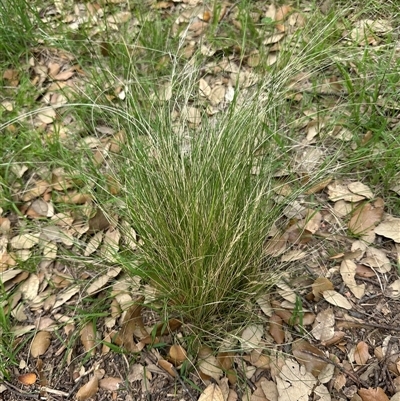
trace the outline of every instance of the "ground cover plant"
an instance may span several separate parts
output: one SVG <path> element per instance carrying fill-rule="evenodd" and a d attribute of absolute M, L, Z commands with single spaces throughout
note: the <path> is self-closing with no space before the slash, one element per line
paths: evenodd
<path fill-rule="evenodd" d="M 294 400 L 321 397 L 325 399 L 396 399 L 399 351 L 396 341 L 400 228 L 399 171 L 399 7 L 395 4 L 266 3 L 245 1 L 231 3 L 193 1 L 130 3 L 119 1 L 82 3 L 76 2 L 37 4 L 18 1 L 15 7 L 1 2 L 1 66 L 2 70 L 0 187 L 1 191 L 1 357 L 2 393 L 11 401 L 39 395 L 47 399 L 135 399 L 148 396 L 158 399 L 226 399 Z"/>

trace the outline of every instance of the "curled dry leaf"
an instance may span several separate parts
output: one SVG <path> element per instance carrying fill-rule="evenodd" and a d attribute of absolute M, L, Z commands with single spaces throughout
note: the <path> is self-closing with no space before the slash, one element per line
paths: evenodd
<path fill-rule="evenodd" d="M 94 326 L 92 322 L 88 322 L 82 329 L 80 333 L 80 335 L 81 341 L 87 353 L 88 352 L 95 352 L 96 340 L 96 334 Z"/>
<path fill-rule="evenodd" d="M 224 401 L 224 397 L 222 392 L 218 385 L 213 383 L 208 386 L 199 397 L 198 401 Z"/>
<path fill-rule="evenodd" d="M 319 301 L 324 291 L 329 290 L 333 290 L 334 287 L 332 282 L 328 279 L 324 277 L 318 277 L 312 285 L 312 291 L 316 301 Z"/>
<path fill-rule="evenodd" d="M 251 325 L 244 329 L 242 333 L 241 340 L 242 349 L 245 350 L 250 350 L 258 347 L 262 337 L 263 333 L 263 327 L 260 325 Z"/>
<path fill-rule="evenodd" d="M 79 389 L 76 395 L 76 400 L 79 401 L 84 401 L 92 397 L 97 393 L 99 380 L 97 376 L 95 374 L 88 382 Z"/>
<path fill-rule="evenodd" d="M 23 234 L 13 237 L 10 242 L 11 247 L 15 249 L 30 249 L 35 246 L 39 242 L 39 238 L 40 234 L 36 233 L 37 234 Z"/>
<path fill-rule="evenodd" d="M 343 260 L 340 267 L 340 273 L 344 282 L 356 298 L 360 299 L 364 296 L 365 290 L 365 284 L 358 285 L 355 280 L 355 276 L 357 267 L 353 261 L 349 260 Z"/>
<path fill-rule="evenodd" d="M 81 290 L 79 288 L 78 286 L 72 286 L 65 291 L 65 292 L 57 294 L 57 299 L 54 304 L 53 307 L 53 309 L 55 309 L 62 305 L 66 302 Z"/>
<path fill-rule="evenodd" d="M 262 296 L 256 300 L 257 304 L 258 304 L 265 315 L 270 317 L 273 315 L 273 311 L 268 294 Z"/>
<path fill-rule="evenodd" d="M 202 373 L 215 379 L 215 380 L 219 380 L 221 377 L 223 373 L 222 369 L 219 366 L 217 358 L 214 355 L 210 354 L 202 358 L 200 358 L 200 352 L 199 354 L 199 368 Z"/>
<path fill-rule="evenodd" d="M 375 233 L 391 239 L 397 243 L 400 243 L 400 218 L 396 218 L 391 216 L 386 216 L 383 222 L 378 225 L 375 229 Z"/>
<path fill-rule="evenodd" d="M 393 299 L 399 299 L 400 297 L 400 279 L 397 279 L 386 288 L 385 292 L 385 296 L 386 296 Z"/>
<path fill-rule="evenodd" d="M 281 297 L 295 305 L 296 299 L 296 294 L 292 288 L 282 280 L 279 280 L 275 285 L 279 288 L 278 292 Z"/>
<path fill-rule="evenodd" d="M 354 352 L 354 358 L 355 362 L 359 365 L 364 365 L 371 357 L 371 356 L 368 351 L 368 346 L 364 341 L 360 341 L 357 345 Z"/>
<path fill-rule="evenodd" d="M 142 304 L 144 300 L 144 297 L 138 297 L 134 304 L 130 307 L 125 316 L 122 325 L 119 335 L 123 346 L 130 352 L 140 352 L 144 345 L 140 343 L 136 344 L 134 341 L 134 332 L 138 329 L 142 331 L 146 332 L 144 326 L 141 314 Z"/>
<path fill-rule="evenodd" d="M 335 306 L 336 306 L 349 310 L 353 307 L 352 306 L 351 304 L 344 296 L 333 290 L 325 290 L 322 295 L 326 301 Z"/>
<path fill-rule="evenodd" d="M 389 401 L 389 399 L 382 388 L 378 387 L 379 388 L 369 388 L 367 389 L 363 388 L 358 390 L 358 393 L 362 400 L 363 401 Z"/>
<path fill-rule="evenodd" d="M 347 201 L 350 202 L 358 202 L 365 199 L 365 197 L 354 193 L 348 189 L 348 187 L 339 183 L 336 181 L 329 185 L 328 186 L 328 192 L 329 198 L 330 200 L 335 202 L 341 200 Z"/>
<path fill-rule="evenodd" d="M 42 355 L 46 352 L 50 345 L 51 341 L 51 336 L 50 332 L 45 331 L 41 331 L 37 333 L 32 342 L 30 350 L 32 357 L 37 358 L 37 357 Z"/>
<path fill-rule="evenodd" d="M 274 339 L 277 344 L 281 344 L 284 342 L 285 336 L 283 329 L 282 323 L 282 318 L 276 314 L 273 314 L 271 317 L 269 322 L 270 324 L 269 332 Z"/>
<path fill-rule="evenodd" d="M 169 353 L 170 361 L 176 366 L 181 364 L 182 363 L 187 359 L 187 355 L 186 351 L 182 346 L 173 344 L 170 348 Z"/>
<path fill-rule="evenodd" d="M 386 273 L 390 271 L 392 266 L 389 259 L 383 250 L 372 247 L 368 247 L 366 251 L 366 256 L 360 262 L 365 265 L 375 269 L 379 273 Z"/>
<path fill-rule="evenodd" d="M 46 192 L 50 185 L 47 181 L 42 180 L 37 182 L 36 182 L 34 186 L 26 191 L 21 197 L 22 201 L 26 202 L 38 197 L 44 193 Z"/>
<path fill-rule="evenodd" d="M 34 274 L 31 274 L 26 281 L 24 281 L 21 285 L 20 290 L 23 296 L 23 299 L 31 301 L 37 296 L 39 289 L 39 279 L 38 275 Z"/>
<path fill-rule="evenodd" d="M 107 284 L 110 279 L 116 277 L 120 273 L 121 269 L 120 267 L 113 267 L 108 269 L 106 274 L 99 277 L 95 280 L 93 282 L 87 289 L 87 294 L 92 294 L 96 292 Z"/>
<path fill-rule="evenodd" d="M 121 383 L 122 383 L 122 379 L 118 377 L 106 377 L 108 378 L 104 378 L 99 381 L 99 387 L 106 390 L 111 391 L 116 391 L 118 390 Z"/>
<path fill-rule="evenodd" d="M 276 378 L 279 400 L 285 400 L 308 401 L 311 393 L 318 380 L 302 366 L 300 366 L 295 360 L 287 358 L 280 372 Z"/>
<path fill-rule="evenodd" d="M 324 353 L 320 350 L 305 340 L 298 340 L 293 343 L 292 348 L 293 355 L 300 364 L 305 366 L 306 370 L 312 374 L 316 378 L 327 367 L 327 363 L 317 357 L 324 357 Z"/>
<path fill-rule="evenodd" d="M 158 360 L 158 365 L 173 377 L 176 377 L 176 372 L 172 364 L 166 360 L 161 358 L 161 359 Z"/>
<path fill-rule="evenodd" d="M 24 385 L 31 385 L 35 383 L 37 378 L 36 374 L 32 372 L 31 372 L 29 373 L 28 373 L 21 375 L 18 376 L 18 381 Z"/>
<path fill-rule="evenodd" d="M 334 326 L 335 320 L 332 308 L 328 308 L 318 313 L 315 324 L 313 325 L 312 334 L 317 340 L 324 341 L 330 340 L 334 335 Z"/>
<path fill-rule="evenodd" d="M 369 230 L 373 230 L 376 225 L 381 221 L 383 214 L 383 208 L 381 207 L 374 208 L 370 203 L 366 203 L 354 211 L 348 225 L 349 230 L 356 235 L 362 235 L 369 231 Z"/>
<path fill-rule="evenodd" d="M 374 196 L 370 188 L 366 185 L 360 182 L 354 182 L 352 183 L 351 183 L 347 186 L 349 190 L 355 194 L 362 196 L 365 198 L 370 199 L 372 199 Z"/>
<path fill-rule="evenodd" d="M 43 201 L 45 200 L 39 199 L 35 199 L 32 203 L 26 213 L 26 215 L 33 218 L 48 217 L 52 217 L 54 214 L 54 206 L 50 203 Z"/>

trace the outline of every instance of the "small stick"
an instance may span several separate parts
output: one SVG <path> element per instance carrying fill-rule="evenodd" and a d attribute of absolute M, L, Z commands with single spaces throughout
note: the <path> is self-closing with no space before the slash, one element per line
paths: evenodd
<path fill-rule="evenodd" d="M 39 395 L 39 393 L 28 393 L 19 389 L 19 388 L 5 381 L 2 381 L 1 384 L 2 384 L 10 391 L 22 397 L 22 396 L 25 397 L 38 399 Z"/>

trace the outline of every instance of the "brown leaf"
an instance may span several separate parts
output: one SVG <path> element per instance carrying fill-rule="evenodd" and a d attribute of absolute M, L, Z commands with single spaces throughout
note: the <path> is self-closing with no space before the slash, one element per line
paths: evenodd
<path fill-rule="evenodd" d="M 218 385 L 213 383 L 208 386 L 199 397 L 198 401 L 224 401 L 224 398 L 221 390 Z"/>
<path fill-rule="evenodd" d="M 225 371 L 226 371 L 232 368 L 234 360 L 235 353 L 231 352 L 220 352 L 217 356 L 218 366 Z"/>
<path fill-rule="evenodd" d="M 368 351 L 368 346 L 365 342 L 361 341 L 357 344 L 354 355 L 355 362 L 359 365 L 364 365 L 371 357 L 371 356 Z"/>
<path fill-rule="evenodd" d="M 324 353 L 320 350 L 305 340 L 297 340 L 292 345 L 292 352 L 297 361 L 301 364 L 305 366 L 307 371 L 317 378 L 321 371 L 326 367 L 327 363 L 317 357 L 324 357 Z"/>
<path fill-rule="evenodd" d="M 110 222 L 108 220 L 105 216 L 101 209 L 97 209 L 97 211 L 95 215 L 89 220 L 89 227 L 88 234 L 92 234 L 106 229 L 110 226 Z"/>
<path fill-rule="evenodd" d="M 387 215 L 383 222 L 379 224 L 380 225 L 375 228 L 375 233 L 382 236 L 393 239 L 396 243 L 400 243 L 400 218 L 396 218 L 389 215 Z"/>
<path fill-rule="evenodd" d="M 287 5 L 283 5 L 277 9 L 275 15 L 275 19 L 276 21 L 280 21 L 284 20 L 287 16 L 292 10 L 292 7 L 291 7 Z"/>
<path fill-rule="evenodd" d="M 75 71 L 76 70 L 68 70 L 57 74 L 54 78 L 54 80 L 59 81 L 65 81 L 69 79 L 74 75 Z"/>
<path fill-rule="evenodd" d="M 32 373 L 28 373 L 18 376 L 18 381 L 24 385 L 31 385 L 35 383 L 37 378 L 36 374 L 31 372 Z"/>
<path fill-rule="evenodd" d="M 274 339 L 277 344 L 281 344 L 284 342 L 285 336 L 282 326 L 282 318 L 276 314 L 273 314 L 270 319 L 270 325 L 269 332 Z"/>
<path fill-rule="evenodd" d="M 172 363 L 171 363 L 164 359 L 159 359 L 157 363 L 158 363 L 158 365 L 173 377 L 176 377 L 176 373 L 174 368 L 173 367 Z"/>
<path fill-rule="evenodd" d="M 88 322 L 82 329 L 80 333 L 80 335 L 81 341 L 86 351 L 86 352 L 90 352 L 95 353 L 96 340 L 96 336 L 95 329 L 93 323 L 94 322 Z"/>
<path fill-rule="evenodd" d="M 139 329 L 145 332 L 145 330 L 141 314 L 142 304 L 144 300 L 143 296 L 138 297 L 134 304 L 129 308 L 124 318 L 119 335 L 123 346 L 130 352 L 140 352 L 143 347 L 142 345 L 139 345 L 134 342 L 134 332 Z"/>
<path fill-rule="evenodd" d="M 108 378 L 101 379 L 99 382 L 99 387 L 106 390 L 111 391 L 116 391 L 118 390 L 121 383 L 122 383 L 122 379 L 117 377 L 106 377 Z"/>
<path fill-rule="evenodd" d="M 76 395 L 76 400 L 79 401 L 84 401 L 92 397 L 97 393 L 99 380 L 97 376 L 95 374 L 88 382 L 79 389 Z"/>
<path fill-rule="evenodd" d="M 357 264 L 356 269 L 356 275 L 358 276 L 367 278 L 374 277 L 376 274 L 372 269 L 368 267 L 363 265 Z"/>
<path fill-rule="evenodd" d="M 187 359 L 187 355 L 186 351 L 182 346 L 173 344 L 170 348 L 169 353 L 170 361 L 176 366 L 181 364 L 182 363 Z"/>
<path fill-rule="evenodd" d="M 32 342 L 30 351 L 31 355 L 35 358 L 44 354 L 47 350 L 50 345 L 51 341 L 51 335 L 49 332 L 45 331 L 39 331 L 36 335 Z"/>
<path fill-rule="evenodd" d="M 355 209 L 353 213 L 348 225 L 349 230 L 356 235 L 361 235 L 372 229 L 381 221 L 383 214 L 383 208 L 374 208 L 369 202 Z"/>
<path fill-rule="evenodd" d="M 322 295 L 326 301 L 335 306 L 337 306 L 343 308 L 349 311 L 352 307 L 351 303 L 342 295 L 334 290 L 325 290 Z"/>
<path fill-rule="evenodd" d="M 198 366 L 200 371 L 204 374 L 215 379 L 215 380 L 219 380 L 222 376 L 223 372 L 219 365 L 217 358 L 212 354 L 211 353 L 205 356 L 200 356 L 200 351 L 199 354 L 199 361 Z"/>
<path fill-rule="evenodd" d="M 382 388 L 379 387 L 375 389 L 373 388 L 369 388 L 367 389 L 363 388 L 358 390 L 358 393 L 362 399 L 362 401 L 389 401 L 389 399 Z"/>
<path fill-rule="evenodd" d="M 317 318 L 316 316 L 316 321 L 313 326 L 312 333 L 314 337 L 318 340 L 322 341 L 327 341 L 331 339 L 334 335 L 334 327 L 335 320 L 332 308 L 327 308 L 318 313 Z"/>
<path fill-rule="evenodd" d="M 177 319 L 172 318 L 174 319 L 170 319 L 166 325 L 162 323 L 158 324 L 156 331 L 156 336 L 160 336 L 169 334 L 177 330 L 181 327 L 182 323 L 182 322 Z"/>

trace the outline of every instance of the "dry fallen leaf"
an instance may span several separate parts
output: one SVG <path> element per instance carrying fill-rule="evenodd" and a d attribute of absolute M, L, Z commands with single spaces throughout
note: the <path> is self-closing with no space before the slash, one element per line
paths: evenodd
<path fill-rule="evenodd" d="M 386 216 L 383 222 L 378 225 L 375 229 L 375 233 L 394 240 L 396 243 L 400 243 L 400 218 L 396 218 L 389 215 L 387 216 Z"/>
<path fill-rule="evenodd" d="M 349 229 L 353 234 L 357 235 L 361 235 L 365 234 L 368 230 L 373 230 L 376 225 L 381 221 L 383 214 L 383 208 L 374 208 L 370 203 L 366 203 L 354 211 L 348 225 Z"/>
<path fill-rule="evenodd" d="M 242 349 L 245 350 L 253 349 L 258 347 L 262 337 L 263 333 L 263 327 L 260 325 L 251 325 L 247 327 L 246 327 L 242 333 L 241 337 L 241 341 Z"/>
<path fill-rule="evenodd" d="M 171 363 L 164 359 L 160 358 L 157 363 L 158 365 L 173 377 L 176 377 L 176 373 L 172 363 Z"/>
<path fill-rule="evenodd" d="M 17 377 L 18 381 L 24 385 L 31 385 L 35 383 L 37 378 L 36 374 L 31 372 L 32 373 L 28 373 L 21 375 L 20 375 Z"/>
<path fill-rule="evenodd" d="M 367 362 L 371 357 L 371 356 L 368 351 L 368 346 L 365 342 L 361 341 L 360 341 L 355 348 L 354 357 L 355 362 L 359 365 L 363 365 L 367 363 Z"/>
<path fill-rule="evenodd" d="M 39 331 L 34 338 L 31 345 L 30 352 L 33 358 L 37 358 L 37 357 L 42 355 L 46 352 L 50 345 L 51 341 L 51 336 L 50 332 L 44 331 Z"/>
<path fill-rule="evenodd" d="M 13 237 L 10 242 L 11 247 L 15 249 L 30 249 L 35 246 L 39 242 L 39 238 L 40 234 L 36 233 L 37 234 L 30 234 L 26 233 L 28 234 L 23 234 Z"/>
<path fill-rule="evenodd" d="M 199 351 L 198 358 L 199 358 L 199 362 L 198 366 L 201 372 L 206 375 L 212 377 L 218 381 L 222 375 L 223 372 L 219 365 L 217 358 L 212 354 L 212 350 L 208 347 L 203 346 Z"/>
<path fill-rule="evenodd" d="M 322 341 L 322 342 L 330 340 L 334 335 L 334 326 L 335 320 L 332 308 L 328 308 L 323 310 L 317 315 L 316 320 L 313 326 L 312 333 L 314 337 L 318 340 Z"/>
<path fill-rule="evenodd" d="M 352 306 L 351 304 L 344 296 L 333 290 L 325 290 L 322 295 L 326 301 L 335 306 L 336 306 L 349 310 L 353 307 Z"/>
<path fill-rule="evenodd" d="M 336 181 L 327 186 L 329 198 L 331 201 L 335 201 L 342 200 L 350 202 L 357 202 L 365 199 L 365 197 L 354 193 L 348 189 L 348 187 L 339 183 Z"/>
<path fill-rule="evenodd" d="M 342 277 L 343 281 L 354 295 L 356 298 L 360 299 L 364 296 L 365 290 L 365 284 L 357 284 L 355 278 L 357 266 L 353 261 L 349 260 L 343 260 L 340 267 L 340 273 Z"/>
<path fill-rule="evenodd" d="M 92 397 L 97 393 L 99 380 L 97 376 L 95 374 L 87 383 L 80 388 L 76 394 L 76 400 L 79 401 L 84 401 Z"/>
<path fill-rule="evenodd" d="M 141 331 L 145 331 L 143 322 L 141 314 L 142 304 L 144 300 L 144 297 L 139 297 L 135 302 L 129 309 L 126 314 L 124 318 L 119 335 L 123 346 L 130 352 L 140 352 L 142 348 L 143 350 L 144 344 L 139 343 L 137 345 L 134 341 L 134 334 L 138 328 Z"/>
<path fill-rule="evenodd" d="M 319 301 L 324 291 L 329 290 L 333 290 L 334 287 L 332 282 L 328 279 L 324 277 L 318 277 L 312 285 L 312 291 L 316 301 Z"/>
<path fill-rule="evenodd" d="M 358 390 L 358 393 L 362 400 L 363 401 L 389 401 L 389 399 L 382 388 L 378 387 L 379 388 L 369 388 L 367 389 L 363 388 Z"/>
<path fill-rule="evenodd" d="M 90 352 L 95 353 L 96 339 L 96 334 L 93 322 L 88 322 L 81 330 L 80 335 L 81 341 L 86 351 L 86 352 Z"/>
<path fill-rule="evenodd" d="M 393 299 L 399 299 L 400 297 L 400 279 L 398 279 L 391 283 L 385 290 L 385 296 L 386 296 Z"/>
<path fill-rule="evenodd" d="M 185 349 L 181 346 L 175 344 L 170 347 L 169 354 L 169 356 L 171 361 L 175 366 L 179 365 L 184 362 L 187 358 L 187 354 Z"/>
<path fill-rule="evenodd" d="M 372 192 L 368 186 L 360 182 L 355 182 L 348 184 L 348 186 L 347 186 L 350 191 L 356 194 L 364 197 L 368 199 L 372 199 L 374 196 Z"/>
<path fill-rule="evenodd" d="M 213 383 L 208 386 L 199 397 L 198 401 L 224 401 L 224 398 L 221 390 L 218 385 Z"/>
<path fill-rule="evenodd" d="M 266 378 L 261 378 L 264 380 L 260 380 L 260 385 L 268 401 L 278 401 L 278 394 L 277 385 L 271 380 L 266 380 Z"/>
<path fill-rule="evenodd" d="M 274 339 L 277 344 L 283 344 L 285 337 L 285 336 L 282 325 L 282 318 L 276 314 L 273 314 L 270 319 L 269 321 L 270 325 L 269 332 Z"/>
<path fill-rule="evenodd" d="M 366 249 L 366 256 L 360 262 L 365 265 L 374 269 L 379 273 L 386 273 L 390 271 L 392 267 L 389 259 L 383 250 L 375 248 L 371 246 Z"/>
<path fill-rule="evenodd" d="M 324 353 L 320 350 L 311 344 L 307 341 L 302 339 L 295 341 L 292 345 L 292 350 L 293 354 L 296 359 L 300 364 L 305 366 L 306 370 L 310 373 L 316 378 L 324 370 L 327 365 L 327 363 L 317 357 L 324 357 Z"/>
<path fill-rule="evenodd" d="M 290 401 L 294 400 L 299 401 L 308 401 L 311 393 L 317 381 L 317 380 L 311 373 L 307 372 L 304 366 L 300 366 L 295 360 L 288 358 L 283 366 L 280 373 L 276 378 L 278 392 L 279 396 L 278 400 L 283 401 Z"/>
<path fill-rule="evenodd" d="M 99 382 L 99 387 L 106 390 L 111 391 L 116 391 L 119 389 L 121 382 L 122 384 L 122 379 L 118 377 L 108 377 L 101 379 Z"/>

